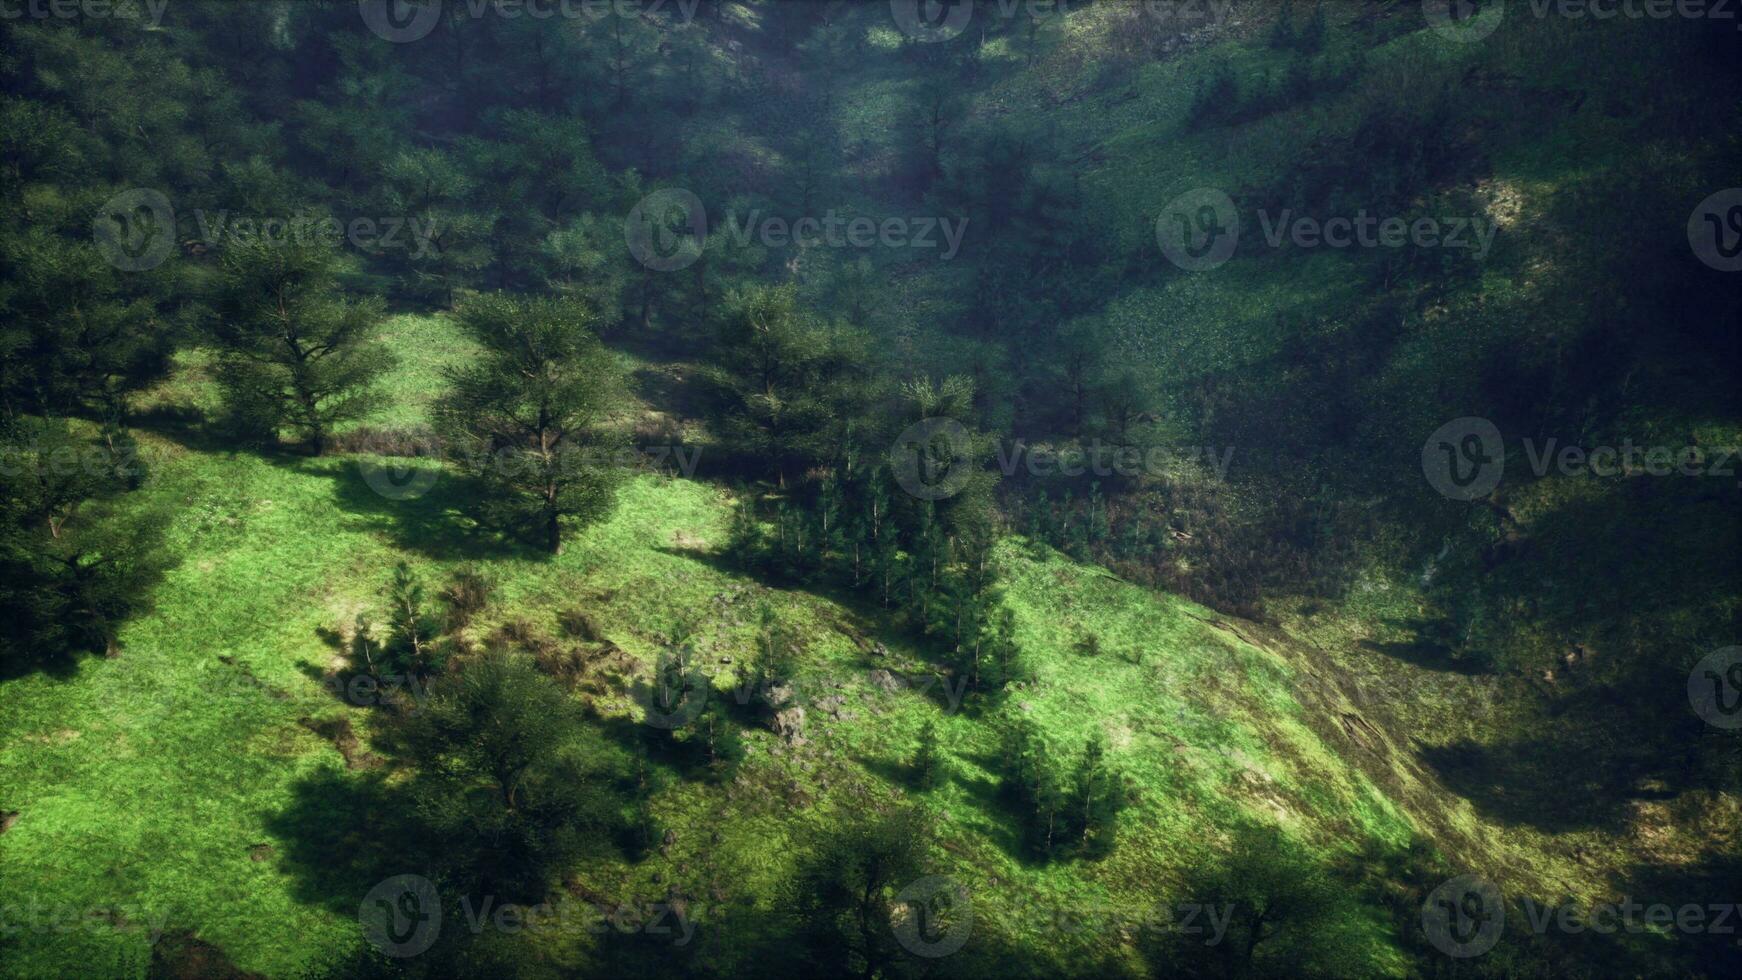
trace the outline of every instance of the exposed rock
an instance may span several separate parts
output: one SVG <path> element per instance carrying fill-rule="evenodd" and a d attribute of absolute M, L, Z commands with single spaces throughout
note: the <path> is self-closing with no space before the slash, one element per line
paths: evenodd
<path fill-rule="evenodd" d="M 868 679 L 872 685 L 880 690 L 887 692 L 893 692 L 899 690 L 902 686 L 902 682 L 889 671 L 882 669 L 878 669 L 871 672 Z"/>
<path fill-rule="evenodd" d="M 765 702 L 771 707 L 778 709 L 786 705 L 794 699 L 795 693 L 793 685 L 787 682 L 782 682 L 767 686 L 764 690 L 762 696 Z"/>
<path fill-rule="evenodd" d="M 835 720 L 841 720 L 841 710 L 846 700 L 842 695 L 831 695 L 817 701 L 815 707 L 827 713 Z"/>
<path fill-rule="evenodd" d="M 791 744 L 798 744 L 802 738 L 805 720 L 805 712 L 803 708 L 796 705 L 779 711 L 774 720 L 774 730 Z"/>
<path fill-rule="evenodd" d="M 250 846 L 248 850 L 251 861 L 258 863 L 267 861 L 274 855 L 274 848 L 268 844 L 261 843 Z"/>

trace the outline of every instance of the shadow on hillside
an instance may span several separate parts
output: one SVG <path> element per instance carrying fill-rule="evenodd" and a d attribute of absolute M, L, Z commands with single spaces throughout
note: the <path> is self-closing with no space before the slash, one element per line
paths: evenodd
<path fill-rule="evenodd" d="M 212 454 L 243 452 L 230 440 L 224 438 L 209 421 L 205 413 L 196 408 L 183 405 L 179 406 L 161 406 L 129 416 L 127 424 L 131 427 L 170 441 L 188 450 Z"/>
<path fill-rule="evenodd" d="M 1612 684 L 1595 684 L 1564 694 L 1504 736 L 1481 743 L 1467 740 L 1421 749 L 1421 757 L 1449 787 L 1494 819 L 1557 833 L 1585 829 L 1621 830 L 1635 815 L 1635 802 L 1673 800 L 1691 791 L 1718 788 L 1726 778 L 1723 758 L 1685 702 L 1685 674 L 1669 666 L 1641 664 Z"/>
<path fill-rule="evenodd" d="M 1466 618 L 1483 627 L 1506 610 L 1517 609 L 1538 637 L 1553 638 L 1506 650 L 1536 690 L 1516 689 L 1532 708 L 1478 742 L 1469 739 L 1424 749 L 1420 756 L 1454 789 L 1494 819 L 1553 832 L 1619 828 L 1633 817 L 1638 802 L 1671 800 L 1695 790 L 1715 788 L 1735 766 L 1720 739 L 1710 738 L 1688 702 L 1689 668 L 1708 650 L 1699 637 L 1733 635 L 1738 623 L 1731 600 L 1738 586 L 1733 547 L 1740 524 L 1735 491 L 1709 480 L 1636 478 L 1557 502 L 1503 549 L 1468 553 L 1460 568 L 1450 563 L 1438 591 L 1453 596 L 1477 592 L 1485 599 Z M 1461 623 L 1407 624 L 1432 637 L 1464 633 Z M 1401 644 L 1381 651 L 1431 669 Z"/>
<path fill-rule="evenodd" d="M 706 409 L 704 388 L 699 379 L 697 366 L 678 362 L 665 362 L 636 369 L 631 376 L 638 390 L 649 403 L 657 409 L 682 420 L 699 418 Z"/>
<path fill-rule="evenodd" d="M 282 810 L 265 816 L 265 828 L 279 844 L 278 865 L 291 879 L 291 894 L 300 902 L 346 916 L 355 916 L 368 891 L 384 879 L 427 866 L 412 844 L 419 838 L 405 818 L 410 811 L 403 794 L 390 787 L 381 772 L 346 773 L 325 767 L 291 784 L 289 802 Z"/>
<path fill-rule="evenodd" d="M 1681 921 L 1694 927 L 1669 930 L 1688 976 L 1742 976 L 1742 922 L 1737 922 L 1737 883 L 1742 881 L 1742 854 L 1709 853 L 1700 861 L 1686 865 L 1637 865 L 1630 869 L 1625 890 L 1629 898 L 1647 906 L 1664 905 L 1681 912 L 1691 905 L 1700 907 L 1702 914 L 1685 913 Z"/>
<path fill-rule="evenodd" d="M 997 832 L 989 834 L 993 843 L 1010 858 L 1024 866 L 1038 866 L 1024 845 L 1020 814 L 1012 800 L 1006 796 L 998 776 L 980 777 L 963 774 L 961 764 L 951 765 L 950 779 L 961 787 L 986 816 L 990 827 L 995 827 Z M 996 773 L 1003 768 L 1004 760 L 994 753 L 960 755 L 959 760 L 977 765 L 987 772 Z"/>
<path fill-rule="evenodd" d="M 1483 664 L 1473 659 L 1456 657 L 1446 645 L 1420 637 L 1432 628 L 1428 622 L 1421 620 L 1400 624 L 1417 637 L 1409 641 L 1374 641 L 1364 639 L 1358 642 L 1361 647 L 1400 661 L 1434 672 L 1475 676 L 1488 673 Z"/>
<path fill-rule="evenodd" d="M 32 675 L 39 674 L 58 683 L 73 682 L 80 674 L 85 659 L 100 656 L 94 653 L 76 652 L 62 656 L 21 659 L 0 659 L 0 684 Z"/>
<path fill-rule="evenodd" d="M 299 458 L 289 457 L 270 460 L 305 475 L 331 480 L 337 504 L 371 529 L 387 536 L 396 548 L 444 561 L 548 557 L 547 553 L 482 522 L 485 497 L 479 482 L 446 469 L 431 471 L 433 483 L 410 483 L 388 470 L 374 470 L 367 461 Z M 388 487 L 386 495 L 377 486 Z"/>

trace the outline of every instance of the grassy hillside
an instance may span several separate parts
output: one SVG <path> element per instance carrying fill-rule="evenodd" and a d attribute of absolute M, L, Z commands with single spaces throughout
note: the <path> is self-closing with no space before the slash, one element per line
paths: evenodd
<path fill-rule="evenodd" d="M 508 17 L 445 21 L 427 43 L 388 43 L 345 2 L 273 9 L 187 5 L 162 30 L 106 21 L 8 26 L 5 253 L 45 272 L 0 290 L 9 416 L 68 418 L 82 438 L 137 432 L 149 479 L 103 499 L 131 515 L 159 515 L 166 576 L 131 617 L 116 616 L 111 655 L 35 660 L 0 679 L 0 976 L 718 975 L 789 973 L 820 962 L 800 948 L 795 892 L 814 855 L 907 805 L 938 829 L 927 861 L 973 918 L 965 947 L 892 974 L 1137 976 L 1198 963 L 1168 923 L 1198 903 L 1300 886 L 1266 953 L 1297 943 L 1336 976 L 1724 975 L 1740 949 L 1730 936 L 1658 924 L 1612 936 L 1533 923 L 1539 909 L 1616 902 L 1731 902 L 1742 874 L 1742 743 L 1688 711 L 1689 670 L 1742 633 L 1742 487 L 1734 478 L 1531 472 L 1531 452 L 1566 445 L 1742 446 L 1734 278 L 1701 265 L 1688 248 L 1688 214 L 1724 185 L 1742 148 L 1734 92 L 1666 81 L 1729 80 L 1733 50 L 1710 26 L 1682 20 L 1509 15 L 1490 39 L 1461 45 L 1430 29 L 1417 3 L 1238 4 L 1183 30 L 1119 1 L 1000 18 L 992 3 L 960 39 L 927 45 L 902 37 L 886 5 L 706 4 L 695 21 L 670 13 L 560 31 Z M 364 937 L 376 885 L 412 871 L 436 875 L 416 788 L 450 762 L 406 748 L 406 717 L 425 703 L 427 677 L 392 697 L 346 685 L 401 562 L 432 594 L 460 581 L 487 582 L 487 597 L 443 642 L 471 666 L 499 653 L 535 665 L 579 708 L 611 805 L 655 829 L 548 874 L 558 909 L 675 913 L 679 934 L 583 919 L 580 929 L 518 929 L 497 919 L 466 943 L 404 962 L 383 960 Z M 245 243 L 190 240 L 160 272 L 109 284 L 87 213 L 124 186 L 163 187 L 186 222 L 191 207 L 408 215 L 452 226 L 431 257 L 353 250 L 334 262 L 334 292 L 384 301 L 379 337 L 396 358 L 371 412 L 336 425 L 329 454 L 224 429 L 223 360 L 212 347 L 227 259 Z M 482 293 L 579 297 L 632 389 L 602 414 L 636 446 L 679 444 L 627 476 L 612 514 L 552 555 L 481 521 L 481 485 L 427 456 L 431 407 L 481 351 L 455 315 Z M 955 504 L 889 503 L 877 466 L 907 397 L 990 440 L 1232 452 L 1225 480 L 1194 461 L 1100 482 L 984 472 Z M 1068 780 L 1094 743 L 1127 783 L 1116 848 L 1038 859 L 1013 795 L 1007 733 L 1029 725 Z M 962 587 L 977 523 L 971 498 L 996 530 L 988 594 L 1010 615 L 1026 679 L 966 699 L 928 604 L 982 595 Z M 726 218 L 852 215 L 970 222 L 961 254 L 734 242 Z M 650 723 L 646 693 L 666 656 L 686 648 L 747 755 L 727 777 Z M 1313 247 L 1266 240 L 1276 222 L 1360 213 L 1475 223 L 1493 233 L 1480 250 Z M 654 188 L 684 188 L 705 201 L 714 232 L 704 261 L 671 275 L 634 262 L 624 214 Z M 1424 477 L 1422 443 L 1454 417 L 1492 420 L 1507 442 L 1500 488 L 1478 502 L 1447 500 Z M 731 333 L 756 287 L 792 285 L 795 330 L 779 355 L 812 390 L 748 383 L 735 409 Z M 1454 875 L 1470 873 L 1500 887 L 1508 917 L 1504 942 L 1468 964 L 1424 934 L 1428 895 Z M 812 539 L 813 563 L 760 561 L 741 543 L 877 514 L 868 539 L 912 575 L 898 602 L 842 585 L 862 541 Z M 1241 234 L 1228 262 L 1199 273 L 1165 256 L 1157 231 L 1183 193 L 1227 195 Z M 757 696 L 758 650 L 777 623 L 794 651 L 802 730 L 779 731 Z M 922 732 L 936 732 L 941 785 L 915 784 Z M 25 499 L 16 541 L 60 540 Z M 61 358 L 60 349 L 119 324 L 98 358 Z M 950 525 L 925 596 L 920 549 Z M 1260 863 L 1231 885 L 1223 864 L 1259 848 Z M 797 435 L 756 413 L 797 404 Z M 473 911 L 444 907 L 446 937 Z"/>
<path fill-rule="evenodd" d="M 0 779 L 17 820 L 0 841 L 9 907 L 31 911 L 5 960 L 8 975 L 33 976 L 98 964 L 125 976 L 208 943 L 243 969 L 275 976 L 334 968 L 361 945 L 356 904 L 396 867 L 390 815 L 376 811 L 392 748 L 374 744 L 375 708 L 349 704 L 332 686 L 357 614 L 379 611 L 389 568 L 401 559 L 432 584 L 464 566 L 495 580 L 494 600 L 466 631 L 481 640 L 509 621 L 536 645 L 565 645 L 558 614 L 584 610 L 617 653 L 575 689 L 608 729 L 631 743 L 643 709 L 633 693 L 684 616 L 717 697 L 745 703 L 744 681 L 765 604 L 801 638 L 799 685 L 810 714 L 802 746 L 759 726 L 747 733 L 750 755 L 735 781 L 719 786 L 675 768 L 654 803 L 668 842 L 646 860 L 574 869 L 567 892 L 610 907 L 683 897 L 699 925 L 694 964 L 729 971 L 757 945 L 720 939 L 708 926 L 771 915 L 800 839 L 846 815 L 915 795 L 906 776 L 921 725 L 938 723 L 948 782 L 922 799 L 942 818 L 945 867 L 971 892 L 977 945 L 1026 949 L 1037 970 L 1106 956 L 1109 967 L 1140 972 L 1141 911 L 1192 900 L 1187 875 L 1206 843 L 1253 819 L 1280 825 L 1326 867 L 1366 866 L 1432 845 L 1538 895 L 1598 895 L 1589 867 L 1483 815 L 1412 759 L 1409 741 L 1384 729 L 1387 712 L 1334 660 L 1278 632 L 1143 589 L 1013 537 L 998 549 L 1021 644 L 1035 673 L 999 710 L 1031 718 L 1063 757 L 1098 730 L 1135 787 L 1133 810 L 1110 859 L 1036 866 L 1024 857 L 997 789 L 999 744 L 984 701 L 968 701 L 880 611 L 849 598 L 772 588 L 723 565 L 717 552 L 732 508 L 723 490 L 686 480 L 644 474 L 625 486 L 618 512 L 555 559 L 529 553 L 473 526 L 463 487 L 449 475 L 416 499 L 388 500 L 369 487 L 363 457 L 268 457 L 207 451 L 162 435 L 146 440 L 154 474 L 139 506 L 174 506 L 169 538 L 177 560 L 150 613 L 125 627 L 121 655 L 5 684 Z M 1345 941 L 1371 972 L 1408 972 L 1395 927 L 1381 917 L 1355 922 Z M 584 964 L 610 954 L 609 939 L 542 938 L 554 963 Z M 447 327 L 401 317 L 393 331 L 401 344 L 420 344 Z M 155 396 L 168 401 L 200 388 L 193 367 Z M 414 356 L 399 376 L 408 391 L 429 382 Z M 60 916 L 90 912 L 90 921 L 63 932 Z"/>
<path fill-rule="evenodd" d="M 5 962 L 9 976 L 64 972 L 95 963 L 134 973 L 148 962 L 149 930 L 190 933 L 222 949 L 239 967 L 276 976 L 332 964 L 360 940 L 354 905 L 392 866 L 392 841 L 377 838 L 354 808 L 368 793 L 371 709 L 346 705 L 323 681 L 343 656 L 334 637 L 378 603 L 387 568 L 402 558 L 431 580 L 468 561 L 499 582 L 491 613 L 472 627 L 482 635 L 511 614 L 554 636 L 557 611 L 584 608 L 640 674 L 662 647 L 673 610 L 700 611 L 699 642 L 723 698 L 754 645 L 754 611 L 767 602 L 804 635 L 803 689 L 846 696 L 842 721 L 818 720 L 809 744 L 788 750 L 771 731 L 751 734 L 752 755 L 737 783 L 724 788 L 675 782 L 657 804 L 677 843 L 641 865 L 579 871 L 575 888 L 621 900 L 692 895 L 701 921 L 767 900 L 788 870 L 781 841 L 838 810 L 900 796 L 915 733 L 928 717 L 941 721 L 953 778 L 932 800 L 946 818 L 951 859 L 973 889 L 983 928 L 1022 941 L 1030 906 L 1067 910 L 1160 902 L 1191 847 L 1244 813 L 1279 818 L 1329 857 L 1368 837 L 1396 846 L 1410 838 L 1409 820 L 1309 725 L 1288 686 L 1296 665 L 1189 603 L 1157 597 L 1054 556 L 1035 556 L 1015 541 L 1004 549 L 1023 646 L 1037 655 L 1038 681 L 1014 697 L 1065 751 L 1099 725 L 1141 789 L 1129 847 L 1099 866 L 1025 868 L 992 792 L 996 742 L 990 727 L 954 711 L 920 653 L 883 629 L 877 613 L 819 596 L 770 589 L 719 567 L 712 554 L 729 507 L 717 489 L 648 475 L 627 486 L 619 513 L 553 561 L 467 535 L 462 503 L 441 483 L 417 501 L 389 502 L 369 490 L 354 459 L 270 459 L 206 452 L 154 438 L 155 475 L 144 504 L 176 504 L 171 540 L 178 560 L 149 614 L 126 627 L 120 656 L 86 663 L 70 676 L 33 675 L 5 685 L 0 779 L 19 818 L 1 840 L 9 905 L 53 915 L 96 909 L 100 927 L 23 929 Z M 358 734 L 357 769 L 313 728 L 338 718 Z M 633 719 L 640 709 L 618 684 L 591 698 L 603 718 Z M 879 668 L 917 681 L 887 692 L 870 681 Z M 1104 649 L 1092 662 L 1076 649 L 1091 630 Z M 1049 939 L 1060 957 L 1083 951 Z M 1387 957 L 1376 929 L 1372 956 Z"/>

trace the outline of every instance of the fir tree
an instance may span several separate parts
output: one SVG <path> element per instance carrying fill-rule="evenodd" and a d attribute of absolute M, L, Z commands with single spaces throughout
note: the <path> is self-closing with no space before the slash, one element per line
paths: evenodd
<path fill-rule="evenodd" d="M 1080 834 L 1078 843 L 1084 855 L 1097 856 L 1110 852 L 1114 844 L 1118 818 L 1125 804 L 1123 779 L 1107 762 L 1105 741 L 1098 732 L 1088 741 L 1083 758 L 1074 776 L 1069 806 Z"/>
<path fill-rule="evenodd" d="M 551 553 L 561 552 L 563 524 L 586 526 L 604 519 L 614 507 L 621 475 L 613 460 L 623 442 L 603 425 L 622 397 L 622 377 L 613 357 L 593 332 L 597 314 L 575 301 L 496 294 L 477 297 L 461 308 L 458 320 L 482 351 L 446 376 L 453 389 L 434 408 L 437 426 L 454 458 L 491 491 L 487 509 L 498 521 L 527 527 Z"/>
<path fill-rule="evenodd" d="M 929 791 L 943 784 L 945 776 L 944 765 L 942 760 L 936 723 L 929 719 L 920 731 L 917 748 L 912 765 L 914 783 L 920 790 Z"/>
<path fill-rule="evenodd" d="M 233 433 L 264 442 L 275 441 L 281 426 L 300 431 L 313 453 L 322 454 L 336 425 L 362 418 L 380 402 L 374 384 L 392 365 L 392 356 L 372 339 L 384 310 L 378 298 L 347 299 L 338 287 L 339 260 L 334 245 L 323 240 L 279 242 L 264 239 L 228 246 L 222 262 L 222 276 L 217 292 L 214 337 L 221 349 L 219 379 Z"/>

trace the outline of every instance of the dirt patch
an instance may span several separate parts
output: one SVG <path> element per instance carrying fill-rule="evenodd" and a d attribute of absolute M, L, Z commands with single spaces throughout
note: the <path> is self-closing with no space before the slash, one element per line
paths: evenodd
<path fill-rule="evenodd" d="M 350 719 L 341 717 L 320 719 L 305 717 L 298 721 L 306 729 L 332 744 L 340 753 L 349 769 L 365 769 L 379 767 L 383 761 L 380 757 L 363 749 L 360 741 L 354 732 Z"/>
<path fill-rule="evenodd" d="M 38 733 L 24 736 L 26 741 L 57 747 L 68 744 L 81 738 L 83 733 L 77 730 L 63 728 L 52 732 Z"/>
<path fill-rule="evenodd" d="M 268 844 L 260 843 L 249 846 L 248 850 L 249 856 L 251 861 L 257 863 L 264 862 L 271 859 L 275 852 L 274 848 Z"/>
<path fill-rule="evenodd" d="M 0 811 L 0 834 L 3 834 L 10 830 L 17 822 L 21 815 L 18 811 Z"/>

